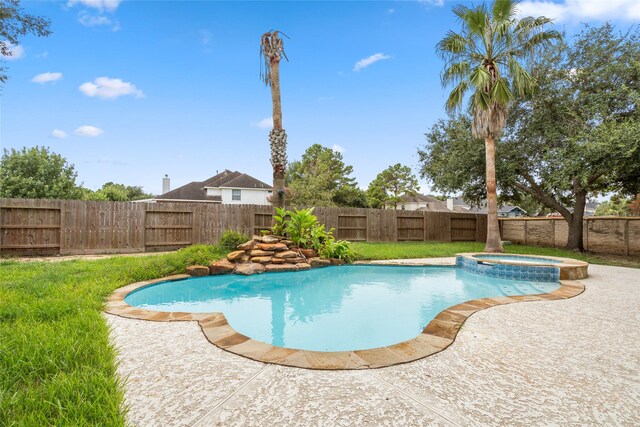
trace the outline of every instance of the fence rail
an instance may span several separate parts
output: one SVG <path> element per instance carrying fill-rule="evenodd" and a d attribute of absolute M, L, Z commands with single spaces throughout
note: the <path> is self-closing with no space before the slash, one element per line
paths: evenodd
<path fill-rule="evenodd" d="M 0 199 L 0 255 L 55 255 L 129 253 L 176 249 L 192 244 L 216 244 L 225 230 L 232 229 L 251 235 L 271 226 L 272 206 L 207 204 L 199 203 L 149 203 L 58 200 Z M 320 222 L 335 230 L 334 235 L 339 239 L 374 242 L 419 241 L 484 241 L 486 237 L 486 216 L 479 214 L 390 210 L 355 208 L 318 208 L 314 211 Z"/>
<path fill-rule="evenodd" d="M 583 236 L 585 250 L 596 253 L 610 254 L 630 256 L 640 256 L 640 217 L 590 217 L 584 219 Z M 566 246 L 568 234 L 568 224 L 563 218 L 506 218 L 500 220 L 502 239 L 521 244 L 540 246 L 556 247 L 560 248 Z"/>

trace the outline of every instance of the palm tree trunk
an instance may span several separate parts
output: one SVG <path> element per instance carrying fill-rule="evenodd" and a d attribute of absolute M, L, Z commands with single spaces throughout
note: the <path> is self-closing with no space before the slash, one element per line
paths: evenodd
<path fill-rule="evenodd" d="M 497 200 L 495 162 L 495 142 L 493 137 L 485 137 L 486 171 L 487 201 L 487 239 L 485 247 L 485 252 L 503 252 L 497 212 Z"/>
<path fill-rule="evenodd" d="M 272 164 L 273 168 L 273 184 L 272 203 L 274 207 L 285 208 L 285 202 L 284 192 L 285 182 L 286 154 L 286 133 L 282 126 L 282 118 L 279 75 L 279 57 L 272 57 L 270 60 L 271 84 L 272 103 L 273 111 L 273 129 L 270 135 Z"/>

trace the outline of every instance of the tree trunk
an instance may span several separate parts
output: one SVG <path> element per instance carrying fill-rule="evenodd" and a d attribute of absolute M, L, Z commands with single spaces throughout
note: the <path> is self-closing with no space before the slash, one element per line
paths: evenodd
<path fill-rule="evenodd" d="M 280 92 L 279 71 L 279 67 L 280 57 L 278 56 L 276 57 L 271 57 L 270 62 L 271 84 L 272 103 L 273 113 L 273 128 L 277 130 L 282 129 L 282 122 L 281 99 Z"/>
<path fill-rule="evenodd" d="M 586 192 L 581 191 L 575 194 L 576 199 L 573 212 L 570 218 L 565 217 L 568 224 L 568 236 L 566 249 L 576 252 L 584 252 L 583 231 L 583 224 L 584 212 L 586 201 Z"/>
<path fill-rule="evenodd" d="M 503 252 L 497 212 L 497 198 L 495 170 L 495 142 L 493 137 L 485 137 L 486 171 L 487 201 L 487 239 L 485 247 L 485 252 Z"/>
<path fill-rule="evenodd" d="M 270 59 L 272 105 L 273 130 L 270 135 L 271 149 L 271 158 L 273 170 L 273 182 L 272 203 L 274 207 L 284 208 L 286 203 L 284 190 L 285 186 L 286 152 L 286 134 L 282 126 L 282 118 L 279 73 L 279 68 L 280 56 L 275 56 Z"/>

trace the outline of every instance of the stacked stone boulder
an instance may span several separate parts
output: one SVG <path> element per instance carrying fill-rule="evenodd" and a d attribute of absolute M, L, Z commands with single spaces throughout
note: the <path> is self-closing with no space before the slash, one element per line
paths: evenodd
<path fill-rule="evenodd" d="M 233 273 L 243 275 L 249 275 L 267 272 L 300 271 L 335 264 L 331 260 L 319 258 L 315 253 L 310 254 L 316 256 L 308 257 L 304 256 L 294 242 L 282 237 L 268 235 L 266 236 L 255 236 L 250 240 L 238 246 L 236 251 L 229 253 L 225 259 L 211 263 L 209 267 L 209 274 L 216 275 Z M 197 267 L 197 272 L 202 272 L 201 266 L 193 266 L 189 268 Z"/>

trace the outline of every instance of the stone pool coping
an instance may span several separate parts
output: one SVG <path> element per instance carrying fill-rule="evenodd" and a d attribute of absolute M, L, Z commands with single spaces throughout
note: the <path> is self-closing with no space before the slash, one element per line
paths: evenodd
<path fill-rule="evenodd" d="M 465 321 L 476 312 L 490 307 L 518 302 L 560 300 L 574 297 L 582 293 L 586 287 L 580 282 L 560 279 L 560 287 L 552 292 L 542 294 L 476 299 L 452 306 L 440 312 L 415 338 L 390 346 L 363 350 L 328 352 L 312 351 L 278 347 L 252 339 L 238 332 L 229 325 L 224 313 L 205 313 L 163 312 L 141 309 L 129 305 L 123 300 L 130 292 L 162 282 L 188 279 L 190 275 L 182 274 L 158 279 L 133 283 L 115 290 L 107 300 L 104 312 L 127 318 L 154 321 L 197 321 L 203 333 L 209 342 L 226 351 L 261 362 L 301 368 L 323 370 L 345 370 L 381 368 L 415 361 L 442 351 L 452 344 Z M 390 261 L 388 265 L 399 265 Z"/>

